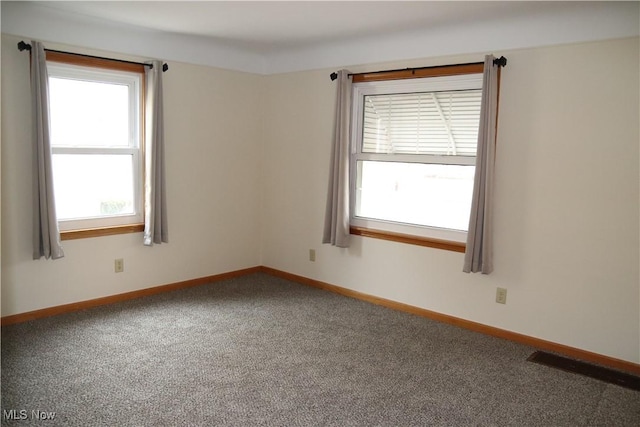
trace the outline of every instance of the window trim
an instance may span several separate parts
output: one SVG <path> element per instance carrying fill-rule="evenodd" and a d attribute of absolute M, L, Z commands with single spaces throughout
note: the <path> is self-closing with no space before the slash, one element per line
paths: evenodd
<path fill-rule="evenodd" d="M 439 229 L 435 227 L 428 227 L 434 237 L 398 232 L 393 225 L 385 228 L 385 224 L 394 224 L 390 221 L 355 218 L 355 196 L 356 166 L 358 150 L 358 125 L 357 121 L 361 119 L 356 111 L 352 111 L 352 120 L 351 127 L 352 141 L 350 149 L 350 183 L 350 234 L 367 237 L 465 253 L 466 247 L 466 238 L 467 232 L 447 230 L 459 235 L 452 239 L 449 233 L 438 233 Z M 410 69 L 375 72 L 352 74 L 352 83 L 384 82 L 389 81 L 389 86 L 393 86 L 393 80 L 429 78 L 440 77 L 463 76 L 471 74 L 482 74 L 484 70 L 484 63 L 477 63 L 439 66 Z M 352 105 L 355 105 L 357 87 L 364 85 L 354 85 Z M 420 228 L 420 225 L 407 225 L 407 228 Z M 457 161 L 452 163 L 446 159 L 439 159 L 447 163 L 461 164 Z M 367 154 L 373 160 L 376 155 Z"/>
<path fill-rule="evenodd" d="M 420 78 L 425 78 L 471 74 L 479 74 L 484 72 L 484 62 L 477 63 L 461 64 L 452 65 L 436 66 L 417 68 L 411 68 L 400 70 L 383 71 L 352 74 L 352 82 L 356 83 L 374 81 L 381 81 L 407 79 Z"/>
<path fill-rule="evenodd" d="M 452 251 L 462 253 L 466 252 L 466 243 L 458 242 L 447 240 L 406 234 L 380 230 L 364 227 L 350 226 L 350 234 L 365 237 L 367 237 L 396 242 L 410 244 L 427 247 Z"/>
<path fill-rule="evenodd" d="M 144 223 L 137 224 L 132 224 L 113 226 L 82 229 L 64 231 L 60 231 L 60 237 L 62 241 L 105 236 L 123 234 L 144 232 Z"/>
<path fill-rule="evenodd" d="M 134 172 L 137 176 L 134 191 L 137 198 L 139 212 L 135 215 L 127 215 L 131 219 L 121 223 L 102 226 L 92 226 L 90 222 L 85 222 L 86 226 L 67 230 L 60 230 L 60 240 L 69 240 L 130 233 L 144 232 L 144 191 L 143 187 L 144 181 L 144 133 L 145 65 L 103 58 L 89 57 L 78 54 L 54 51 L 46 51 L 46 60 L 49 62 L 91 69 L 98 73 L 102 70 L 107 72 L 112 71 L 138 74 L 138 82 L 139 86 L 137 103 L 138 129 L 135 130 L 138 135 L 138 147 L 134 156 Z"/>

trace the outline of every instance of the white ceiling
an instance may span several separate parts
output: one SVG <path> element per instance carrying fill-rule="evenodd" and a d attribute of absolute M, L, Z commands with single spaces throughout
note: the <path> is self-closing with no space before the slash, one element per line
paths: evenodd
<path fill-rule="evenodd" d="M 581 7 L 580 3 L 562 2 L 527 2 L 463 1 L 236 1 L 49 1 L 35 3 L 41 6 L 58 9 L 77 14 L 161 31 L 209 37 L 260 52 L 266 52 L 352 38 L 358 38 L 424 28 L 515 17 L 543 13 L 555 13 Z"/>
<path fill-rule="evenodd" d="M 281 1 L 63 1 L 14 2 L 2 1 L 2 31 L 42 40 L 202 64 L 254 72 L 267 73 L 454 54 L 480 52 L 637 35 L 640 31 L 638 2 L 510 1 Z"/>

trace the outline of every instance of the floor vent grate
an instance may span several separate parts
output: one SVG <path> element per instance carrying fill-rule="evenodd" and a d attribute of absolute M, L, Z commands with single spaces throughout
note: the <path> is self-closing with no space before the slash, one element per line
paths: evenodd
<path fill-rule="evenodd" d="M 640 391 L 640 377 L 611 369 L 572 359 L 541 351 L 535 351 L 527 360 L 532 362 L 566 371 L 583 375 L 634 390 Z"/>

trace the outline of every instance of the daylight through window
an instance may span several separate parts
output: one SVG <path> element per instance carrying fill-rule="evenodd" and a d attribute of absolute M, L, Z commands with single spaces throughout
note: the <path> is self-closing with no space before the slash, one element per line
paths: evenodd
<path fill-rule="evenodd" d="M 48 61 L 50 101 L 51 140 L 53 159 L 53 171 L 57 213 L 61 231 L 113 226 L 138 223 L 142 222 L 141 142 L 141 113 L 142 73 L 102 69 Z"/>
<path fill-rule="evenodd" d="M 474 178 L 476 150 L 481 102 L 482 74 L 461 75 L 399 80 L 353 83 L 353 116 L 352 185 L 352 225 L 367 228 L 459 242 L 465 242 L 469 218 Z"/>

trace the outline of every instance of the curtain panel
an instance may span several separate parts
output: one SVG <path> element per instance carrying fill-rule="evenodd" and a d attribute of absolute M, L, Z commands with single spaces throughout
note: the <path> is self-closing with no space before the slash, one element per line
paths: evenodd
<path fill-rule="evenodd" d="M 56 212 L 53 181 L 52 154 L 50 136 L 49 85 L 45 51 L 41 42 L 32 41 L 30 54 L 33 133 L 33 250 L 33 259 L 38 259 L 42 257 L 56 259 L 64 257 L 64 253 L 61 242 Z"/>
<path fill-rule="evenodd" d="M 352 81 L 347 70 L 339 70 L 338 74 L 337 95 L 334 134 L 331 158 L 328 194 L 327 198 L 323 238 L 322 242 L 335 246 L 345 248 L 349 247 L 350 239 L 349 222 L 350 218 L 349 207 L 349 162 L 350 144 L 349 140 L 350 128 L 351 101 Z"/>
<path fill-rule="evenodd" d="M 477 272 L 488 274 L 493 271 L 493 231 L 492 216 L 494 171 L 495 167 L 496 137 L 498 99 L 498 75 L 499 65 L 494 64 L 494 55 L 487 55 L 484 62 L 483 85 L 480 119 L 476 159 L 476 166 L 470 218 L 468 230 L 463 271 L 468 273 Z"/>
<path fill-rule="evenodd" d="M 145 206 L 144 219 L 145 225 L 143 241 L 144 245 L 150 246 L 156 243 L 168 243 L 167 201 L 166 196 L 165 173 L 164 126 L 163 113 L 163 89 L 162 85 L 163 65 L 161 61 L 152 61 L 153 67 L 145 67 L 146 88 L 145 101 L 145 108 L 146 114 L 145 127 Z"/>

